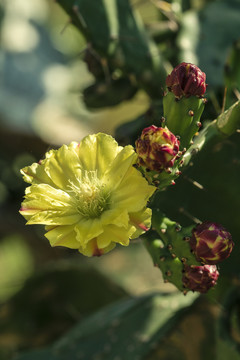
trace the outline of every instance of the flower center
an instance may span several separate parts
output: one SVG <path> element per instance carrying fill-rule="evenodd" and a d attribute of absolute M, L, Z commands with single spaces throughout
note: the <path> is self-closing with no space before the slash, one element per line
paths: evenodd
<path fill-rule="evenodd" d="M 84 171 L 82 179 L 78 179 L 78 186 L 69 181 L 70 192 L 74 193 L 74 197 L 77 209 L 80 214 L 85 218 L 95 218 L 99 217 L 104 211 L 110 208 L 110 191 L 106 188 L 106 184 L 104 184 L 98 179 L 97 175 L 97 171 Z"/>

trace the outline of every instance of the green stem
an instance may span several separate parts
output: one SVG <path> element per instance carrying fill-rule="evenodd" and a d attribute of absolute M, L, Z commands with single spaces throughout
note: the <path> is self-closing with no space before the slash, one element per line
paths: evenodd
<path fill-rule="evenodd" d="M 197 137 L 195 137 L 193 145 L 191 145 L 183 157 L 184 162 L 184 166 L 188 165 L 193 155 L 199 152 L 211 139 L 215 138 L 221 140 L 232 135 L 236 131 L 240 128 L 240 101 L 238 101 L 234 104 L 227 110 L 223 113 L 219 115 L 217 119 L 208 124 L 200 133 Z"/>

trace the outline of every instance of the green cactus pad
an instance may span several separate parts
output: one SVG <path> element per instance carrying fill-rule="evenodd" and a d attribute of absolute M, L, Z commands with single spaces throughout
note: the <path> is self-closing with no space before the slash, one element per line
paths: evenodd
<path fill-rule="evenodd" d="M 186 292 L 182 284 L 182 273 L 184 269 L 184 264 L 201 266 L 201 263 L 197 261 L 191 250 L 189 243 L 192 229 L 195 225 L 195 224 L 188 227 L 182 227 L 177 223 L 164 216 L 157 206 L 158 202 L 158 194 L 154 199 L 152 205 L 153 212 L 152 223 L 153 230 L 142 236 L 145 245 L 153 260 L 154 265 L 159 267 L 162 272 L 163 277 L 166 282 L 170 282 L 176 286 L 181 291 Z"/>
<path fill-rule="evenodd" d="M 187 97 L 189 98 L 183 97 L 178 100 L 173 93 L 169 92 L 163 99 L 164 116 L 166 120 L 166 124 L 170 131 L 171 131 L 176 135 L 180 135 L 180 143 L 181 149 L 188 148 L 192 140 L 192 139 L 199 129 L 200 123 L 200 118 L 204 109 L 204 102 L 206 101 L 195 96 Z"/>

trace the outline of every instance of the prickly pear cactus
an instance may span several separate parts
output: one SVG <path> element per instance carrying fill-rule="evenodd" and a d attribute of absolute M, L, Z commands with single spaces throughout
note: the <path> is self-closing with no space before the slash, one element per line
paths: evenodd
<path fill-rule="evenodd" d="M 160 186 L 152 201 L 153 216 L 152 217 L 152 231 L 144 235 L 146 246 L 153 259 L 154 265 L 159 267 L 162 271 L 165 282 L 173 282 L 181 291 L 188 292 L 184 289 L 183 278 L 183 274 L 186 270 L 186 266 L 197 266 L 201 267 L 203 263 L 197 260 L 191 245 L 191 241 L 196 224 L 185 227 L 183 227 L 178 223 L 167 218 L 163 215 L 162 210 L 165 206 L 169 211 L 169 205 L 178 204 L 171 197 L 171 193 L 178 189 L 176 185 L 175 189 L 170 188 L 166 191 L 160 191 L 163 189 Z M 218 142 L 225 139 L 236 131 L 239 125 L 239 112 L 240 106 L 238 101 L 222 114 L 214 121 L 210 123 L 201 131 L 199 135 L 194 138 L 192 145 L 189 144 L 185 153 L 181 155 L 182 166 L 182 170 L 188 166 L 190 162 L 194 161 L 197 153 L 213 141 Z M 173 206 L 174 213 L 188 211 L 178 203 L 179 208 Z M 202 189 L 201 185 L 196 180 L 194 186 Z M 231 239 L 227 240 L 230 251 L 232 251 L 231 243 Z M 206 251 L 207 243 L 207 239 L 204 239 L 204 251 Z M 178 194 L 178 202 L 182 197 L 183 191 Z M 220 237 L 220 226 L 215 235 Z M 215 285 L 218 275 L 213 280 L 213 285 Z M 189 214 L 188 215 L 193 219 L 194 217 Z M 195 218 L 197 222 L 201 221 Z M 213 269 L 216 275 L 216 269 Z M 179 215 L 175 217 L 179 218 Z"/>
<path fill-rule="evenodd" d="M 240 201 L 238 196 L 240 169 L 239 151 L 240 101 L 233 101 L 233 92 L 238 94 L 235 82 L 227 99 L 226 111 L 205 117 L 204 110 L 208 106 L 206 76 L 197 66 L 191 63 L 182 62 L 166 77 L 165 67 L 169 67 L 169 62 L 165 62 L 156 44 L 148 35 L 129 0 L 56 0 L 69 16 L 69 22 L 76 26 L 86 39 L 84 58 L 90 72 L 94 75 L 95 83 L 83 91 L 85 103 L 90 109 L 115 105 L 134 96 L 139 89 L 145 90 L 151 101 L 149 111 L 136 120 L 117 131 L 122 141 L 127 139 L 135 148 L 129 146 L 121 147 L 109 136 L 100 133 L 85 138 L 80 144 L 75 143 L 47 153 L 44 160 L 22 170 L 25 181 L 31 184 L 20 212 L 25 216 L 29 224 L 44 224 L 51 246 L 60 245 L 78 250 L 88 256 L 99 256 L 113 249 L 117 243 L 127 247 L 129 240 L 140 236 L 156 267 L 160 269 L 165 283 L 169 282 L 179 290 L 176 297 L 179 308 L 189 305 L 196 295 L 205 294 L 216 302 L 224 303 L 223 298 L 240 275 L 239 258 L 239 216 Z M 52 360 L 65 359 L 125 359 L 143 359 L 150 351 L 156 339 L 160 340 L 179 319 L 178 312 L 174 318 L 168 306 L 171 296 L 159 296 L 162 305 L 158 308 L 158 296 L 150 296 L 121 302 L 86 319 L 64 337 L 48 348 L 20 356 L 19 360 L 48 358 Z M 154 5 L 160 9 L 166 18 L 171 13 L 171 21 L 181 28 L 181 19 L 192 15 L 173 10 L 181 7 L 179 2 L 164 3 L 153 1 Z M 229 322 L 219 321 L 217 338 L 224 338 L 224 352 L 230 341 L 237 343 L 228 330 L 234 328 L 229 311 Z M 237 44 L 229 59 L 229 67 L 236 68 L 236 58 L 239 50 Z M 54 190 L 54 200 L 49 206 L 49 187 L 58 184 Z M 112 208 L 110 186 L 119 206 L 117 210 Z M 230 301 L 225 303 L 227 309 L 239 309 L 237 301 L 233 305 Z M 39 200 L 39 189 L 41 185 L 48 196 Z M 112 210 L 109 224 L 104 216 L 108 210 Z M 230 72 L 225 71 L 226 83 L 232 80 Z M 64 221 L 60 217 L 63 204 L 64 208 Z M 179 40 L 184 34 L 172 36 Z M 39 175 L 45 183 L 39 185 Z M 221 329 L 227 326 L 227 336 Z M 79 169 L 84 167 L 83 176 Z M 239 350 L 237 345 L 233 353 Z M 213 114 L 212 107 L 208 113 Z M 73 172 L 74 178 L 69 180 Z M 57 176 L 53 175 L 56 168 Z"/>

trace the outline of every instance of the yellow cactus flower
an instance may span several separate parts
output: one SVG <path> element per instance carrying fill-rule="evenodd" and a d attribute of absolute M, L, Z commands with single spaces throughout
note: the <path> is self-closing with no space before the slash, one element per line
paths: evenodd
<path fill-rule="evenodd" d="M 28 224 L 44 224 L 47 231 L 45 235 L 52 246 L 62 246 L 74 249 L 87 256 L 99 256 L 113 249 L 118 243 L 124 246 L 129 245 L 129 240 L 137 237 L 149 229 L 151 225 L 151 209 L 146 207 L 148 200 L 157 188 L 150 186 L 140 173 L 132 165 L 137 161 L 137 156 L 132 146 L 120 147 L 110 135 L 99 133 L 85 137 L 80 143 L 73 142 L 68 146 L 64 145 L 57 150 L 52 150 L 46 153 L 45 159 L 21 170 L 24 180 L 32 185 L 26 188 L 25 197 L 20 212 L 26 219 Z"/>

